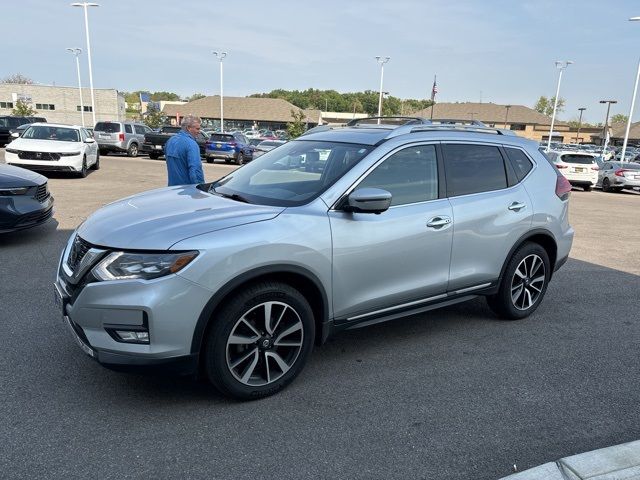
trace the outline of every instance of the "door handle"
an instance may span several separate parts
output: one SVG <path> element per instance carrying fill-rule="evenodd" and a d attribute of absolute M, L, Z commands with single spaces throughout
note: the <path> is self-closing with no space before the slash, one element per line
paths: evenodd
<path fill-rule="evenodd" d="M 451 224 L 451 220 L 450 217 L 444 216 L 436 216 L 429 220 L 426 226 L 432 228 L 441 228 Z"/>
<path fill-rule="evenodd" d="M 526 204 L 517 202 L 513 202 L 508 208 L 509 210 L 518 212 L 520 210 L 526 207 Z"/>

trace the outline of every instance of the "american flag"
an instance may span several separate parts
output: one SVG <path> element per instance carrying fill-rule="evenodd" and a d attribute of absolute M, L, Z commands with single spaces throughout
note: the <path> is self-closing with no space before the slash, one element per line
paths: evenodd
<path fill-rule="evenodd" d="M 438 90 L 436 80 L 436 76 L 434 76 L 434 81 L 431 94 L 431 101 L 435 101 L 435 97 L 438 92 Z"/>

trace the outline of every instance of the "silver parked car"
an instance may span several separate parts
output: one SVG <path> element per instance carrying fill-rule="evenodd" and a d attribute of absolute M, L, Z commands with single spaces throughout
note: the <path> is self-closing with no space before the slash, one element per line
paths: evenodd
<path fill-rule="evenodd" d="M 615 161 L 609 161 L 603 163 L 599 171 L 597 186 L 602 188 L 604 192 L 619 192 L 624 189 L 640 189 L 640 164 L 636 163 L 624 163 Z"/>
<path fill-rule="evenodd" d="M 128 156 L 133 157 L 137 156 L 144 142 L 145 134 L 152 131 L 149 127 L 140 123 L 111 121 L 106 121 L 102 122 L 97 122 L 94 128 L 94 136 L 103 155 L 109 152 L 125 152 Z"/>
<path fill-rule="evenodd" d="M 211 184 L 168 187 L 140 194 L 103 207 L 87 219 L 70 238 L 61 256 L 55 287 L 65 323 L 82 349 L 103 365 L 117 369 L 152 367 L 192 374 L 202 373 L 223 393 L 241 399 L 263 397 L 281 390 L 300 373 L 313 347 L 340 330 L 391 320 L 482 296 L 500 318 L 523 319 L 538 309 L 554 272 L 567 260 L 574 235 L 568 221 L 569 183 L 539 151 L 534 142 L 485 126 L 437 125 L 421 119 L 401 126 L 383 124 L 361 125 L 316 131 L 284 144 Z"/>

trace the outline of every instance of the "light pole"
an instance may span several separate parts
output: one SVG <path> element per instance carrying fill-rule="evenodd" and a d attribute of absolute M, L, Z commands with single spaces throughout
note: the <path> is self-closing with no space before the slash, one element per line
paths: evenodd
<path fill-rule="evenodd" d="M 381 117 L 382 111 L 383 82 L 384 64 L 390 60 L 389 56 L 384 57 L 376 56 L 377 63 L 379 64 L 381 68 L 380 83 L 379 96 L 378 113 L 378 117 Z M 378 118 L 377 123 L 380 124 L 380 118 Z"/>
<path fill-rule="evenodd" d="M 506 112 L 505 113 L 504 127 L 506 130 L 507 126 L 507 122 L 509 110 L 511 107 L 511 105 L 505 105 Z"/>
<path fill-rule="evenodd" d="M 71 53 L 75 56 L 76 65 L 77 69 L 78 85 L 79 91 L 80 102 L 81 122 L 83 127 L 85 127 L 84 114 L 84 105 L 83 100 L 81 80 L 79 60 L 79 56 L 82 52 L 81 48 L 74 47 L 72 48 L 66 48 L 67 51 Z"/>
<path fill-rule="evenodd" d="M 71 6 L 78 7 L 83 7 L 84 11 L 87 51 L 89 71 L 90 92 L 91 96 L 92 109 L 92 113 L 93 127 L 96 123 L 96 113 L 94 92 L 92 72 L 92 67 L 91 52 L 89 31 L 88 20 L 88 7 L 99 7 L 100 5 L 96 3 L 86 2 L 79 2 L 77 3 L 72 3 Z"/>
<path fill-rule="evenodd" d="M 610 110 L 610 106 L 611 104 L 615 104 L 618 102 L 615 100 L 602 100 L 598 103 L 604 104 L 607 103 L 607 107 L 604 127 L 603 132 L 603 144 L 602 142 L 603 148 L 602 154 L 604 157 L 606 147 L 608 142 L 607 133 L 608 135 L 608 123 Z"/>
<path fill-rule="evenodd" d="M 634 88 L 633 92 L 631 105 L 626 127 L 622 150 L 621 153 L 621 162 L 624 163 L 626 150 L 630 128 L 632 121 L 632 117 L 634 109 L 637 91 L 639 79 L 640 79 L 640 60 L 638 66 Z M 628 21 L 640 21 L 640 17 L 631 17 Z"/>
<path fill-rule="evenodd" d="M 223 95 L 223 59 L 227 56 L 227 52 L 223 52 L 213 51 L 212 53 L 219 59 L 220 65 L 220 123 L 221 133 L 224 133 L 224 118 Z"/>
<path fill-rule="evenodd" d="M 555 118 L 557 107 L 562 76 L 563 71 L 571 64 L 574 62 L 568 60 L 566 61 L 556 61 L 555 64 L 556 68 L 559 70 L 559 74 L 556 93 L 554 101 L 554 105 L 550 130 L 548 142 L 546 150 L 547 152 L 550 151 L 550 148 L 555 120 Z"/>
<path fill-rule="evenodd" d="M 578 126 L 576 138 L 576 144 L 579 143 L 579 138 L 581 126 L 581 121 L 583 114 L 584 110 L 586 110 L 586 107 L 582 107 L 578 109 L 580 112 Z"/>

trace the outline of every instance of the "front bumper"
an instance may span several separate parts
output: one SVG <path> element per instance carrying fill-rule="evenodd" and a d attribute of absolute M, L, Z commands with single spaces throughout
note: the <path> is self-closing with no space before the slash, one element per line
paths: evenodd
<path fill-rule="evenodd" d="M 84 351 L 106 367 L 119 370 L 158 370 L 184 374 L 196 373 L 198 352 L 191 352 L 193 336 L 199 316 L 212 295 L 210 291 L 175 274 L 152 280 L 91 281 L 90 272 L 73 285 L 61 265 L 65 257 L 63 252 L 55 284 L 56 296 L 63 319 Z M 120 340 L 113 334 L 113 330 L 137 330 L 146 328 L 149 333 L 149 344 L 130 343 Z M 75 234 L 68 245 L 69 250 Z"/>
<path fill-rule="evenodd" d="M 5 233 L 34 227 L 43 223 L 50 219 L 54 212 L 54 199 L 51 195 L 42 203 L 33 198 L 9 197 L 4 197 L 0 198 L 0 233 Z"/>
<path fill-rule="evenodd" d="M 82 154 L 74 156 L 62 157 L 57 160 L 30 160 L 20 159 L 18 154 L 5 152 L 5 163 L 11 165 L 17 166 L 31 170 L 42 171 L 54 171 L 77 172 L 82 170 L 83 155 Z"/>

